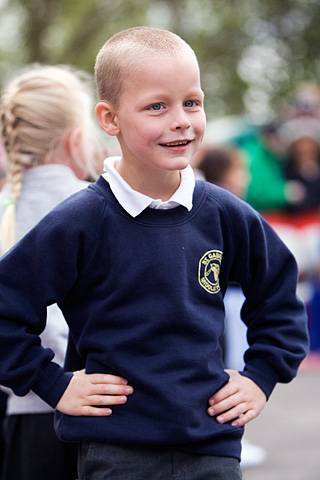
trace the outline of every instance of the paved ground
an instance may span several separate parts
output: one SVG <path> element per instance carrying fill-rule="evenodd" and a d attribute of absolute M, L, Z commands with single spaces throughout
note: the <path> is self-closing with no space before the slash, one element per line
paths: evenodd
<path fill-rule="evenodd" d="M 244 470 L 243 475 L 244 480 L 320 480 L 320 368 L 310 371 L 302 371 L 293 382 L 287 385 L 278 385 L 261 416 L 247 426 L 246 438 L 250 441 L 263 447 L 267 452 L 267 459 L 264 464 L 256 468 Z"/>

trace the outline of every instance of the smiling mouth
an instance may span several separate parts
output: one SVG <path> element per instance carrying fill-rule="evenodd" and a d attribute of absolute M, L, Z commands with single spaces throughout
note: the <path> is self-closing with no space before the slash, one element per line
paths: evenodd
<path fill-rule="evenodd" d="M 160 146 L 168 147 L 172 147 L 185 146 L 192 142 L 194 140 L 190 139 L 182 139 L 184 140 L 180 140 L 164 143 L 160 143 Z"/>

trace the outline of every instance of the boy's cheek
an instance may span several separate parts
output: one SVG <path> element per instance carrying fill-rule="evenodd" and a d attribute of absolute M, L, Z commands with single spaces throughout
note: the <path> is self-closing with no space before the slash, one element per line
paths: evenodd
<path fill-rule="evenodd" d="M 202 113 L 197 123 L 194 127 L 194 128 L 196 132 L 199 136 L 199 140 L 202 141 L 205 132 L 206 126 L 206 116 L 204 111 L 202 111 Z"/>

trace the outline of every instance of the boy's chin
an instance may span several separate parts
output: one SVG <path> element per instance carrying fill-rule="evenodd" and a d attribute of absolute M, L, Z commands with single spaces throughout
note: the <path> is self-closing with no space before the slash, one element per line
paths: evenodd
<path fill-rule="evenodd" d="M 168 160 L 168 161 L 166 165 L 167 168 L 165 169 L 172 171 L 178 170 L 182 170 L 186 168 L 190 163 L 190 159 L 188 157 L 184 156 L 178 156 Z"/>

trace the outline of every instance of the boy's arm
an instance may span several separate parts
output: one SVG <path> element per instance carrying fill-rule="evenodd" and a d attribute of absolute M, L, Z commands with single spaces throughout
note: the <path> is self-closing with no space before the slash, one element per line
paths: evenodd
<path fill-rule="evenodd" d="M 308 347 L 307 318 L 303 303 L 296 295 L 298 272 L 296 262 L 292 254 L 265 220 L 252 210 L 251 217 L 247 223 L 244 233 L 244 241 L 239 247 L 233 269 L 233 278 L 241 285 L 246 299 L 242 308 L 241 315 L 248 328 L 247 335 L 249 347 L 244 356 L 245 364 L 243 375 L 252 380 L 262 389 L 268 399 L 277 382 L 287 383 L 293 379 L 297 372 L 299 365 L 307 353 Z"/>
<path fill-rule="evenodd" d="M 9 252 L 0 260 L 0 383 L 10 388 L 18 395 L 24 396 L 31 389 L 51 406 L 71 415 L 95 415 L 110 414 L 112 410 L 105 408 L 94 408 L 93 405 L 104 406 L 125 403 L 127 394 L 133 393 L 124 378 L 108 375 L 85 374 L 83 370 L 75 373 L 66 372 L 57 364 L 52 361 L 54 354 L 49 348 L 42 348 L 39 336 L 46 324 L 46 307 L 51 304 L 66 299 L 80 277 L 86 275 L 86 269 L 94 257 L 98 245 L 101 240 L 100 230 L 103 220 L 103 205 L 90 191 L 75 195 L 52 211 Z M 78 202 L 79 195 L 87 199 Z"/>
<path fill-rule="evenodd" d="M 52 350 L 42 347 L 39 335 L 44 330 L 46 322 L 46 306 L 66 298 L 81 276 L 86 274 L 86 269 L 95 254 L 99 239 L 99 226 L 104 218 L 100 209 L 92 209 L 89 214 L 72 200 L 66 202 L 67 212 L 65 206 L 58 207 L 49 214 L 0 260 L 0 383 L 11 388 L 18 395 L 24 396 L 31 389 L 48 404 L 69 415 L 109 415 L 113 412 L 108 406 L 126 403 L 127 398 L 133 391 L 126 379 L 109 374 L 86 374 L 84 370 L 76 372 L 67 372 L 52 360 L 54 355 Z M 85 215 L 90 217 L 83 222 Z M 89 229 L 90 223 L 95 227 Z"/>
<path fill-rule="evenodd" d="M 289 382 L 296 374 L 299 365 L 306 353 L 308 345 L 306 314 L 302 302 L 296 297 L 297 267 L 293 256 L 268 224 L 253 210 L 242 202 L 242 209 L 231 212 L 229 226 L 231 238 L 239 240 L 233 243 L 234 249 L 230 251 L 233 260 L 229 266 L 230 280 L 240 283 L 246 298 L 242 311 L 242 317 L 248 328 L 247 335 L 249 347 L 244 356 L 245 364 L 243 372 L 228 371 L 231 381 L 209 399 L 209 414 L 218 415 L 217 419 L 223 422 L 232 420 L 237 427 L 243 425 L 259 414 L 277 382 Z"/>
<path fill-rule="evenodd" d="M 54 354 L 50 349 L 42 347 L 39 336 L 45 328 L 46 320 L 46 307 L 62 298 L 71 288 L 77 277 L 77 260 L 78 254 L 76 234 L 65 228 L 55 211 L 46 217 L 19 242 L 16 246 L 3 256 L 0 262 L 0 383 L 11 388 L 18 395 L 24 396 L 31 389 L 54 408 L 70 381 L 73 374 L 65 372 L 59 365 L 52 361 Z M 70 248 L 71 242 L 75 248 Z"/>

